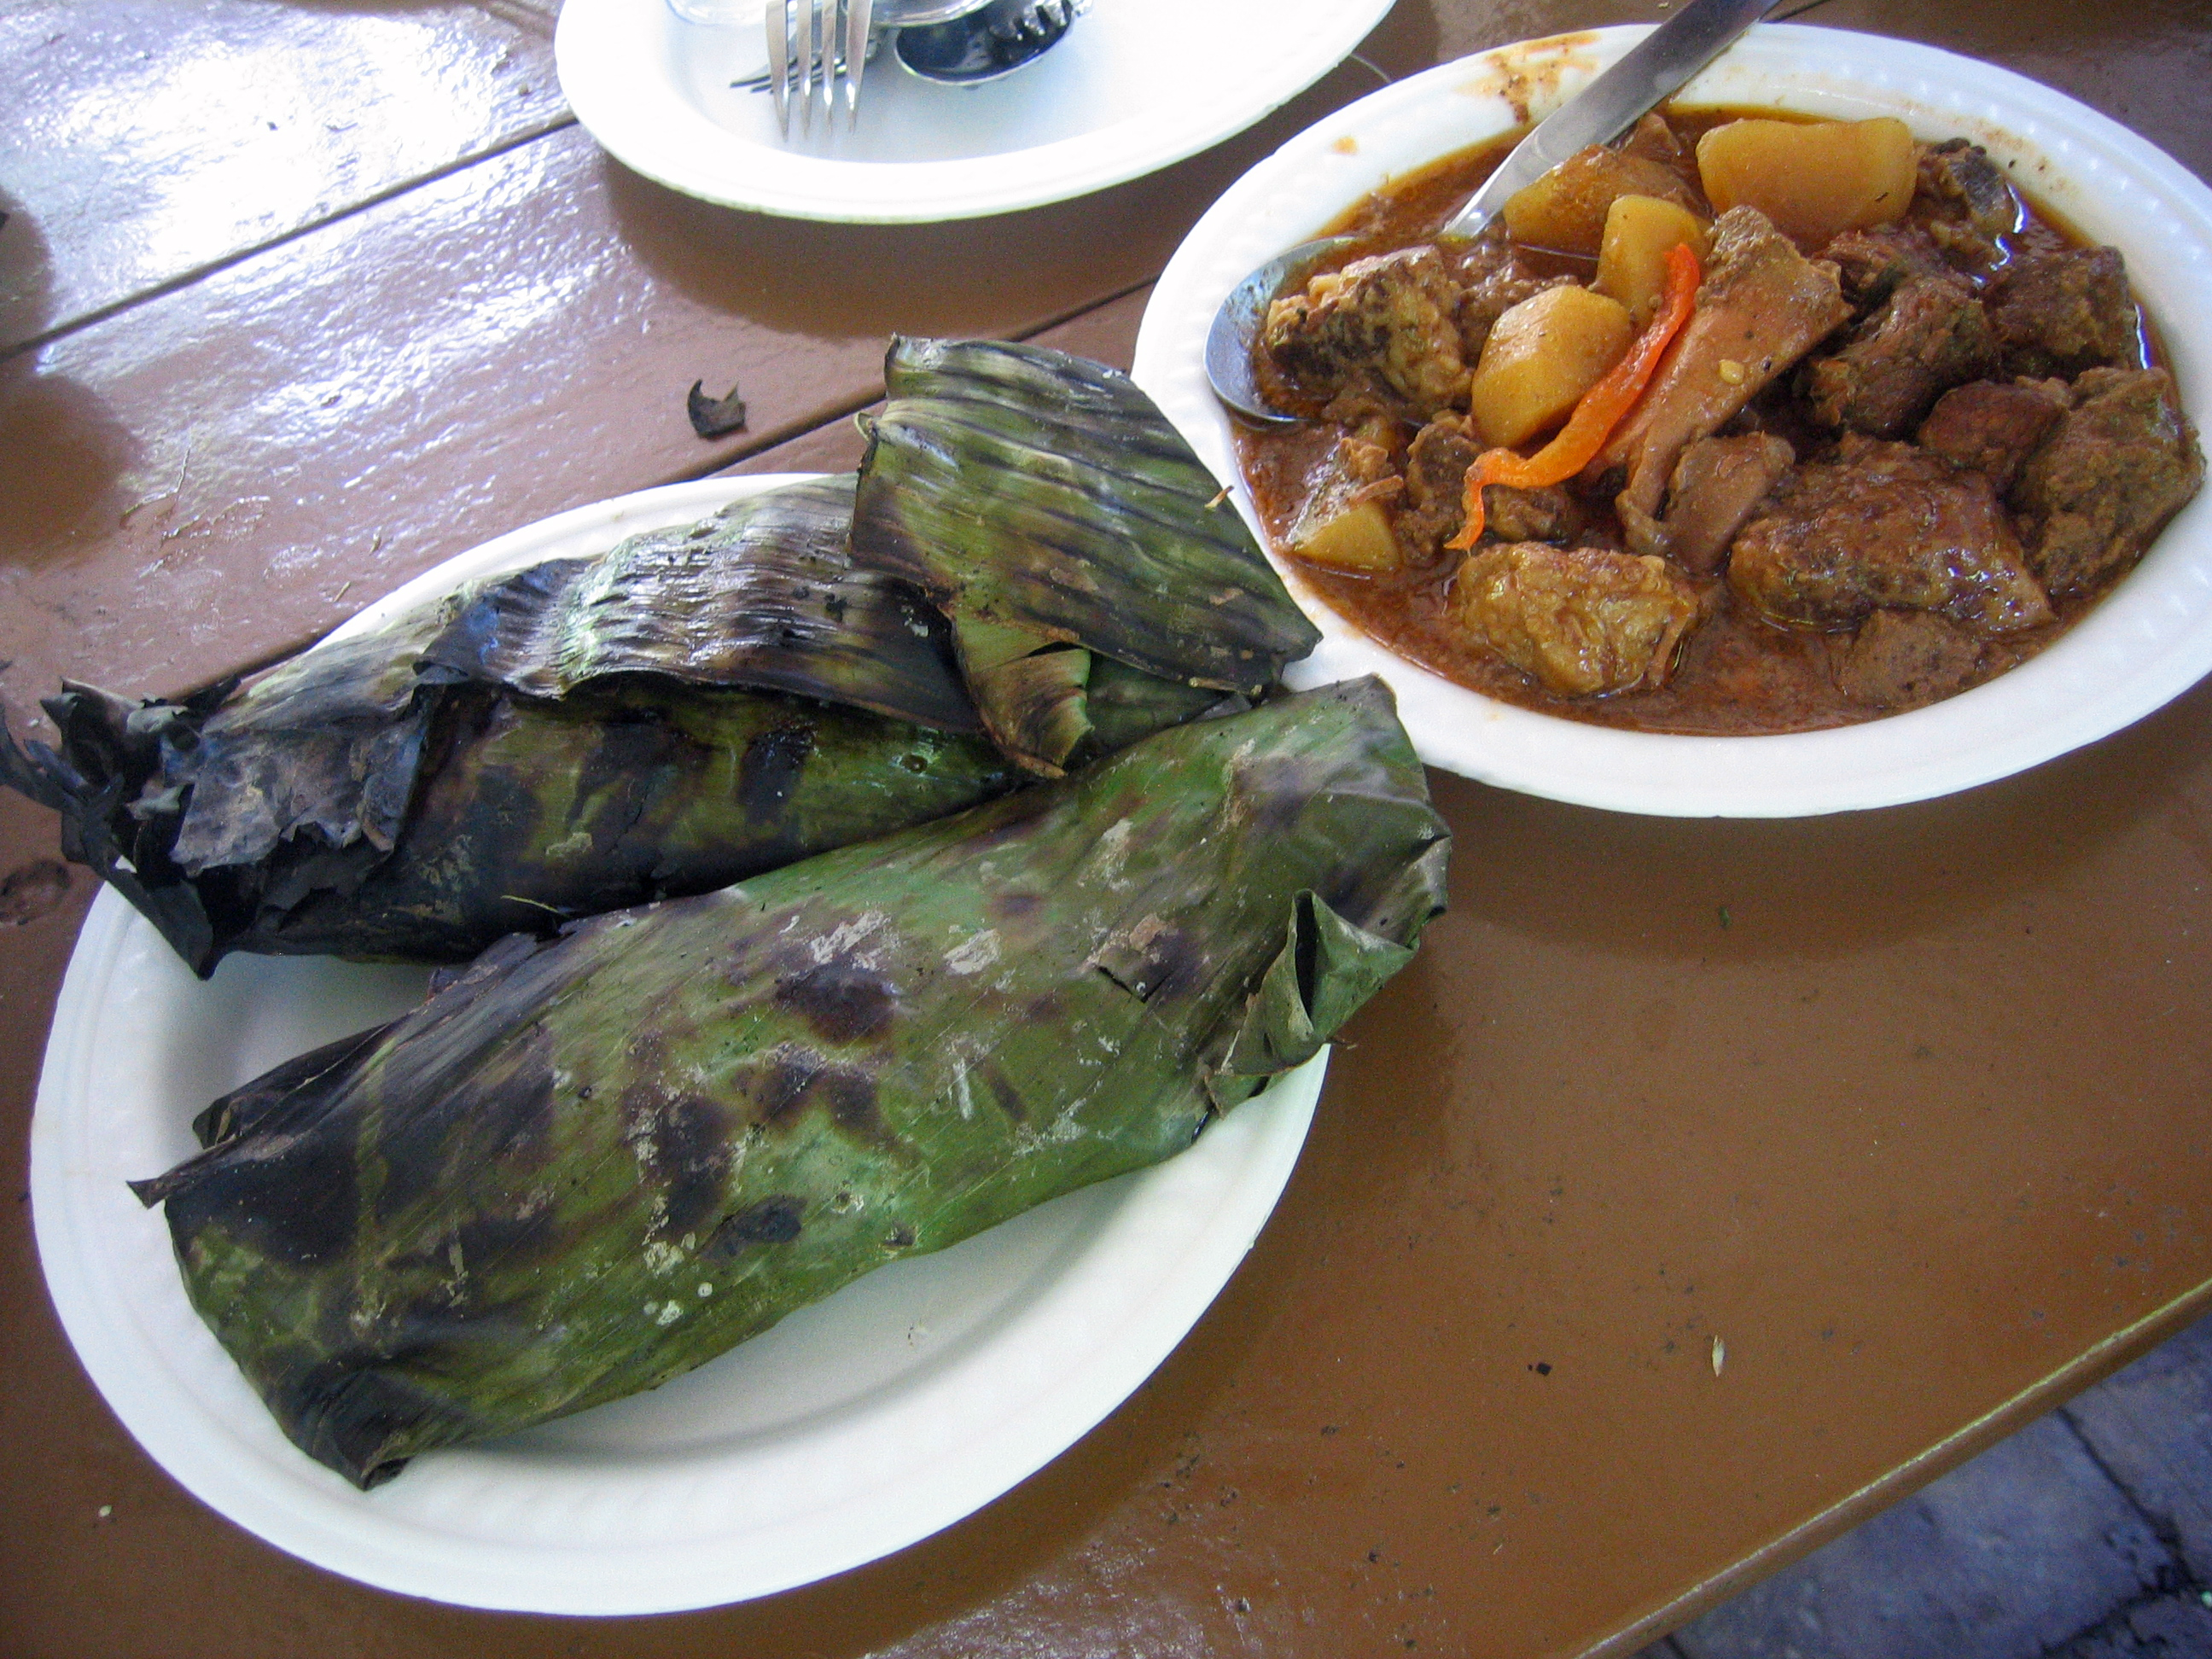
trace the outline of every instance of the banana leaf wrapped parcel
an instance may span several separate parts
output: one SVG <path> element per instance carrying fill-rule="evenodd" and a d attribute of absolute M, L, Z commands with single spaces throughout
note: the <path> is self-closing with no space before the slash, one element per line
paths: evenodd
<path fill-rule="evenodd" d="M 1167 729 L 1075 776 L 700 896 L 577 922 L 554 943 L 510 939 L 399 1020 L 296 1060 L 217 1102 L 198 1123 L 208 1150 L 135 1190 L 165 1211 L 191 1301 L 301 1449 L 366 1486 L 423 1450 L 503 1433 L 664 1382 L 889 1260 L 944 1247 L 1061 1193 L 1166 1158 L 1276 1073 L 1305 1060 L 1406 960 L 1443 900 L 1449 837 L 1383 686 L 1352 682 Z"/>
<path fill-rule="evenodd" d="M 344 631 L 244 681 L 179 702 L 137 703 L 77 684 L 45 704 L 62 738 L 58 750 L 0 738 L 0 780 L 62 811 L 64 852 L 117 885 L 203 975 L 231 950 L 459 963 L 504 935 L 676 893 L 712 890 L 763 868 L 971 805 L 1024 780 L 988 741 L 958 676 L 946 624 L 914 588 L 853 563 L 848 548 L 854 479 L 819 479 L 741 499 L 697 526 L 635 536 L 599 559 L 558 559 L 465 586 L 367 630 Z"/>
<path fill-rule="evenodd" d="M 1010 343 L 895 338 L 885 360 L 886 406 L 871 421 L 854 510 L 854 557 L 924 590 L 950 621 L 965 682 L 987 729 L 1009 756 L 1048 777 L 1119 745 L 1133 714 L 1144 731 L 1188 716 L 1224 693 L 1255 697 L 1279 681 L 1285 664 L 1310 653 L 1321 635 L 1296 605 L 1221 486 L 1147 394 L 1120 371 L 1046 349 Z"/>

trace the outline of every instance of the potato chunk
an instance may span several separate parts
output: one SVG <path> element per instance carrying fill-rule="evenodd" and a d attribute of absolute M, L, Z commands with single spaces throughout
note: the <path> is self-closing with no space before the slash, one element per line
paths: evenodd
<path fill-rule="evenodd" d="M 1401 562 L 1398 545 L 1384 508 L 1375 500 L 1351 501 L 1340 497 L 1333 503 L 1314 502 L 1320 511 L 1303 514 L 1290 536 L 1291 550 L 1298 557 L 1334 568 L 1371 574 L 1395 569 Z"/>
<path fill-rule="evenodd" d="M 1845 231 L 1887 224 L 1903 217 L 1916 191 L 1916 144 L 1907 126 L 1896 118 L 1884 117 L 1856 122 L 1802 123 L 1769 119 L 1741 119 L 1711 129 L 1698 142 L 1696 155 L 1705 193 L 1718 212 L 1745 204 L 1757 209 L 1801 246 L 1818 246 Z"/>
<path fill-rule="evenodd" d="M 1705 222 L 1679 204 L 1646 196 L 1626 195 L 1615 198 L 1607 211 L 1595 284 L 1595 289 L 1626 307 L 1636 328 L 1642 329 L 1655 313 L 1666 289 L 1667 255 L 1675 245 L 1687 245 L 1703 267 L 1710 254 L 1710 240 Z"/>
<path fill-rule="evenodd" d="M 1402 492 L 1404 483 L 1383 446 L 1346 435 L 1319 470 L 1310 496 L 1288 533 L 1290 550 L 1298 557 L 1340 570 L 1370 574 L 1397 569 L 1403 558 L 1391 519 L 1381 502 Z"/>
<path fill-rule="evenodd" d="M 1624 355 L 1634 333 L 1627 311 L 1619 301 L 1584 288 L 1565 286 L 1545 289 L 1501 315 L 1486 343 L 1470 386 L 1470 415 L 1485 441 L 1493 447 L 1515 447 L 1563 420 L 1583 394 Z"/>
<path fill-rule="evenodd" d="M 1644 156 L 1593 147 L 1576 154 L 1508 198 L 1500 213 L 1514 241 L 1587 256 L 1599 253 L 1611 204 L 1624 195 L 1637 195 L 1686 204 L 1692 198 L 1686 182 L 1668 167 Z"/>

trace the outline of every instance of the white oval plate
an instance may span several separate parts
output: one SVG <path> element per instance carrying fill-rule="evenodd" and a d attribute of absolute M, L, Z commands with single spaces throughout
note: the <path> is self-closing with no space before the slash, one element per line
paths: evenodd
<path fill-rule="evenodd" d="M 620 161 L 671 188 L 710 202 L 789 217 L 860 223 L 923 223 L 997 214 L 1073 198 L 1159 169 L 1231 137 L 1288 100 L 1349 54 L 1389 7 L 1387 0 L 1096 0 L 1055 47 L 1018 73 L 982 87 L 953 88 L 922 82 L 898 67 L 886 47 L 866 68 L 856 127 L 816 122 L 811 135 L 780 136 L 769 97 L 731 86 L 763 68 L 765 37 L 758 27 L 707 27 L 678 20 L 662 0 L 567 0 L 556 28 L 556 65 L 565 95 L 581 124 Z"/>
<path fill-rule="evenodd" d="M 1479 696 L 1390 653 L 1334 615 L 1287 568 L 1285 577 L 1324 632 L 1324 644 L 1291 676 L 1300 685 L 1376 672 L 1391 684 L 1418 750 L 1431 764 L 1528 793 L 1615 810 L 1680 816 L 1784 817 L 1874 807 L 1941 795 L 2022 770 L 2108 734 L 2159 708 L 2212 670 L 2212 492 L 2183 510 L 2134 573 L 2051 649 L 1986 684 L 1931 707 L 1840 730 L 1765 737 L 1698 738 L 1622 732 L 1547 716 Z M 2148 143 L 2063 94 L 2001 69 L 1919 45 L 1834 29 L 1760 25 L 1683 91 L 1684 103 L 1778 107 L 1849 119 L 1895 113 L 1924 137 L 1965 136 L 1986 147 L 2021 184 L 2093 240 L 2121 248 L 2136 289 L 2159 325 L 2186 409 L 2212 420 L 2212 329 L 2203 321 L 2202 291 L 2212 264 L 2212 191 Z M 1133 374 L 1223 479 L 1237 477 L 1229 420 L 1207 389 L 1202 343 L 1218 301 L 1251 269 L 1319 228 L 1393 176 L 1521 124 L 1507 94 L 1529 98 L 1539 118 L 1644 37 L 1646 27 L 1622 27 L 1509 46 L 1439 67 L 1365 98 L 1295 138 L 1242 179 L 1194 227 L 1157 285 L 1142 321 Z"/>
<path fill-rule="evenodd" d="M 398 1480 L 365 1494 L 293 1448 L 187 1302 L 161 1212 L 143 1210 L 123 1183 L 167 1169 L 195 1150 L 189 1120 L 209 1101 L 287 1058 L 405 1011 L 423 994 L 424 971 L 307 958 L 231 957 L 203 983 L 112 890 L 96 899 L 73 954 L 53 1019 L 32 1127 L 31 1182 L 37 1243 L 56 1310 L 93 1382 L 145 1449 L 194 1495 L 242 1528 L 318 1565 L 391 1590 L 479 1607 L 580 1614 L 645 1613 L 718 1605 L 806 1583 L 890 1553 L 967 1516 L 1045 1464 L 1115 1409 L 1183 1337 L 1233 1273 L 1277 1201 L 1304 1141 L 1325 1068 L 1325 1054 L 1212 1125 L 1192 1148 L 1156 1168 L 1067 1195 L 944 1252 L 890 1265 L 665 1387 L 499 1441 L 420 1456 Z M 720 478 L 647 491 L 548 519 L 453 561 L 373 609 L 440 592 L 460 577 L 604 550 L 632 531 L 689 522 L 772 478 Z"/>

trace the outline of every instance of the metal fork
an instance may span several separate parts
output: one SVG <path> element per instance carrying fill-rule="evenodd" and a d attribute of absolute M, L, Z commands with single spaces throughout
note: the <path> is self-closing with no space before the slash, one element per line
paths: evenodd
<path fill-rule="evenodd" d="M 985 8 L 992 0 L 771 0 L 764 13 L 769 64 L 763 76 L 732 84 L 773 92 L 781 130 L 788 138 L 793 105 L 797 105 L 802 132 L 810 131 L 817 88 L 827 132 L 842 87 L 848 130 L 856 119 L 858 97 L 865 65 L 874 47 L 873 32 L 945 22 Z"/>
<path fill-rule="evenodd" d="M 833 122 L 841 87 L 843 92 L 848 131 L 856 120 L 858 97 L 869 47 L 872 0 L 783 0 L 765 11 L 771 89 L 781 130 L 789 137 L 793 104 L 798 106 L 801 132 L 811 132 L 817 88 L 827 131 Z"/>

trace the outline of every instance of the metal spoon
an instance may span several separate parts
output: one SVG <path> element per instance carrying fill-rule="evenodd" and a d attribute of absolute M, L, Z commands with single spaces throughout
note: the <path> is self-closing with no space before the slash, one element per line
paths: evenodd
<path fill-rule="evenodd" d="M 1578 94 L 1535 127 L 1439 233 L 1437 240 L 1468 240 L 1480 232 L 1511 195 L 1576 152 L 1617 138 L 1707 64 L 1780 0 L 1693 0 Z M 1217 397 L 1233 411 L 1260 425 L 1290 425 L 1295 419 L 1269 409 L 1256 384 L 1252 366 L 1254 343 L 1269 305 L 1290 282 L 1300 281 L 1316 263 L 1353 242 L 1349 236 L 1334 236 L 1302 243 L 1255 270 L 1227 295 L 1211 325 L 1205 349 L 1206 374 Z"/>
<path fill-rule="evenodd" d="M 974 86 L 998 79 L 1026 65 L 1060 40 L 1082 7 L 1079 0 L 990 0 L 989 3 L 955 19 L 925 26 L 900 27 L 892 45 L 901 65 L 921 78 L 946 84 Z"/>

